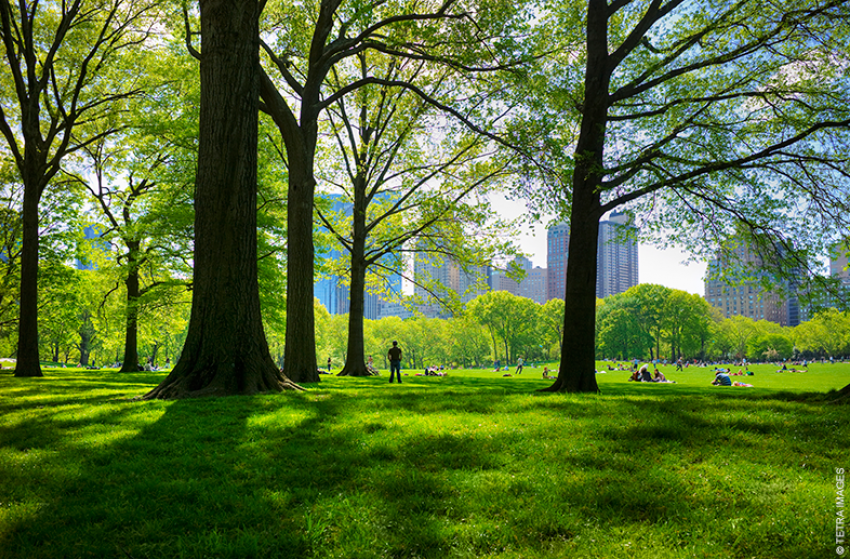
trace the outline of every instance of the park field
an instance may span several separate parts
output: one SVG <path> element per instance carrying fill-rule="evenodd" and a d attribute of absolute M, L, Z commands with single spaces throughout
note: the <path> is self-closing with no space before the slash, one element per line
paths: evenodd
<path fill-rule="evenodd" d="M 660 367 L 676 385 L 628 383 L 628 372 L 599 373 L 599 395 L 542 394 L 535 391 L 548 385 L 539 366 L 508 378 L 490 370 L 452 371 L 445 377 L 406 376 L 404 384 L 387 384 L 387 375 L 360 379 L 327 376 L 301 393 L 144 403 L 136 398 L 156 386 L 165 373 L 120 374 L 106 370 L 46 369 L 44 379 L 15 379 L 7 369 L 0 371 L 0 559 L 13 558 L 515 558 L 745 558 L 796 559 L 841 557 L 843 535 L 836 534 L 836 518 L 844 514 L 843 471 L 850 469 L 848 406 L 829 392 L 850 384 L 850 364 L 815 364 L 805 373 L 777 373 L 774 366 L 755 365 L 753 376 L 736 377 L 754 388 L 712 387 L 712 369 Z"/>

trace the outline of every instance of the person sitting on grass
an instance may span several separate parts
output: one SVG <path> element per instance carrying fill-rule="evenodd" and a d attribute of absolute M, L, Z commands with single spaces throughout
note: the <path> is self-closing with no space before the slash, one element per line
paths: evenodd
<path fill-rule="evenodd" d="M 652 377 L 648 369 L 648 365 L 645 364 L 641 367 L 633 372 L 628 381 L 643 382 L 652 382 Z"/>
<path fill-rule="evenodd" d="M 374 366 L 373 356 L 369 355 L 368 358 L 366 365 L 367 370 L 371 375 L 375 376 L 379 375 L 379 372 Z"/>
<path fill-rule="evenodd" d="M 542 377 L 544 379 L 554 379 L 557 377 L 551 376 L 549 375 L 549 371 L 548 367 L 544 367 Z"/>
<path fill-rule="evenodd" d="M 728 373 L 724 372 L 717 372 L 714 380 L 711 385 L 720 386 L 731 386 L 732 382 Z"/>
<path fill-rule="evenodd" d="M 652 381 L 658 383 L 675 383 L 675 381 L 671 381 L 666 378 L 657 368 L 655 368 L 654 375 Z"/>

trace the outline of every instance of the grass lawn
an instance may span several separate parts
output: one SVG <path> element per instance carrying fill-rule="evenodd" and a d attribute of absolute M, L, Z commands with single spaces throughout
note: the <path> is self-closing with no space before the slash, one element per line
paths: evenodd
<path fill-rule="evenodd" d="M 661 367 L 675 385 L 628 383 L 624 372 L 599 374 L 601 395 L 540 395 L 534 390 L 548 385 L 538 367 L 508 379 L 490 371 L 452 371 L 448 377 L 406 377 L 404 385 L 387 384 L 387 375 L 361 379 L 326 377 L 303 393 L 165 402 L 133 401 L 164 378 L 162 373 L 120 374 L 110 371 L 47 370 L 43 379 L 14 379 L 8 370 L 0 371 L 0 558 L 111 558 L 475 558 L 840 558 L 836 551 L 836 468 L 850 469 L 848 405 L 832 405 L 826 391 L 850 384 L 850 364 L 814 364 L 807 373 L 776 373 L 771 366 L 753 366 L 754 376 L 733 378 L 756 385 L 752 388 L 712 387 L 710 369 Z"/>

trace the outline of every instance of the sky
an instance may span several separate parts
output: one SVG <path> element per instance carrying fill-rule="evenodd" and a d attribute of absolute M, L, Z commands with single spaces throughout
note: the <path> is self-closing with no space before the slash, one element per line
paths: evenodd
<path fill-rule="evenodd" d="M 670 248 L 662 250 L 648 244 L 640 243 L 638 249 L 639 275 L 639 283 L 654 283 L 704 296 L 704 278 L 707 266 L 705 262 L 693 262 L 685 264 L 690 255 L 679 248 Z M 546 243 L 547 236 L 545 225 L 541 224 L 530 227 L 524 227 L 520 237 L 515 240 L 521 249 L 530 256 L 533 266 L 546 267 L 547 248 Z M 527 211 L 522 203 L 516 200 L 492 199 L 494 208 L 503 218 L 512 219 L 518 217 L 521 212 Z"/>

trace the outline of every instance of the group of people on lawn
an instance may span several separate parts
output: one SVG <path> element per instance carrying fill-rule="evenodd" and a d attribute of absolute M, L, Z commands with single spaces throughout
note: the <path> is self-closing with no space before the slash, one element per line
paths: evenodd
<path fill-rule="evenodd" d="M 669 381 L 658 369 L 654 364 L 654 369 L 653 373 L 649 373 L 649 364 L 645 364 L 639 368 L 636 366 L 628 381 L 643 382 L 666 383 L 676 383 L 673 381 Z"/>

